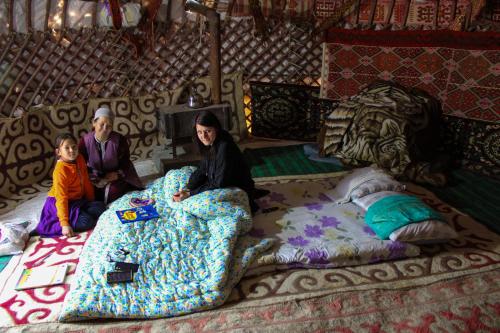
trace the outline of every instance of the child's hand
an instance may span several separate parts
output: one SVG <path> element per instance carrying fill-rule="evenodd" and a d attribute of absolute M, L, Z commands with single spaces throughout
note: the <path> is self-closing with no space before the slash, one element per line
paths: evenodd
<path fill-rule="evenodd" d="M 173 199 L 175 202 L 179 202 L 189 197 L 190 195 L 190 194 L 189 190 L 182 190 L 177 192 L 173 195 Z"/>
<path fill-rule="evenodd" d="M 67 237 L 70 238 L 68 237 L 73 237 L 74 235 L 74 234 L 73 230 L 71 226 L 62 226 L 62 235 Z"/>

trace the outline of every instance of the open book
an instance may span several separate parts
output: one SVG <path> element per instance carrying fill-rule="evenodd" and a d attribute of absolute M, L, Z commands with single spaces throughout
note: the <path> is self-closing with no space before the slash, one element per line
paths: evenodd
<path fill-rule="evenodd" d="M 54 285 L 62 284 L 65 278 L 68 266 L 68 264 L 62 264 L 57 266 L 43 267 L 28 268 L 24 269 L 18 282 L 15 288 L 17 290 L 31 289 L 36 288 Z"/>

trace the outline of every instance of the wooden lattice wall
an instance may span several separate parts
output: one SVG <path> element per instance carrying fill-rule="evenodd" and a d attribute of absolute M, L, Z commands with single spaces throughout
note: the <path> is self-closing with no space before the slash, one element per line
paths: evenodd
<path fill-rule="evenodd" d="M 9 117 L 19 107 L 26 109 L 38 104 L 49 105 L 81 101 L 91 98 L 118 96 L 137 96 L 156 93 L 175 88 L 188 81 L 208 73 L 208 41 L 205 34 L 196 26 L 185 24 L 177 29 L 155 34 L 154 49 L 138 50 L 121 31 L 110 30 L 88 29 L 26 34 L 11 34 L 0 38 L 0 114 Z M 321 49 L 319 37 L 314 37 L 312 29 L 283 22 L 275 24 L 265 39 L 254 36 L 252 19 L 229 20 L 224 26 L 222 38 L 222 72 L 244 71 L 244 83 L 251 81 L 284 82 L 317 85 L 321 69 Z M 249 92 L 248 83 L 243 86 Z"/>
<path fill-rule="evenodd" d="M 63 19 L 53 31 L 54 17 L 45 15 L 44 31 L 35 31 L 32 20 L 33 11 L 27 10 L 24 21 L 27 34 L 15 33 L 14 26 L 23 27 L 22 22 L 15 24 L 12 0 L 6 8 L 8 35 L 0 35 L 0 115 L 10 117 L 19 108 L 27 109 L 38 104 L 49 105 L 79 101 L 100 97 L 137 96 L 156 93 L 175 88 L 190 80 L 208 74 L 208 39 L 205 31 L 189 21 L 183 25 L 165 29 L 166 23 L 157 23 L 152 48 L 145 46 L 145 39 L 137 38 L 137 32 L 96 27 L 96 8 L 91 14 L 92 28 L 69 29 L 66 24 L 68 12 L 67 2 L 63 1 L 57 13 Z M 337 1 L 340 6 L 319 21 L 309 21 L 310 25 L 299 26 L 281 21 L 267 20 L 265 27 L 270 30 L 265 37 L 255 35 L 257 28 L 252 18 L 226 20 L 223 25 L 222 40 L 222 69 L 224 73 L 243 70 L 245 94 L 249 93 L 248 81 L 280 82 L 319 85 L 321 66 L 321 31 L 331 26 L 343 26 L 346 17 L 355 18 L 351 27 L 390 29 L 396 1 L 391 1 L 385 19 L 375 26 L 378 1 L 370 1 L 368 22 L 360 22 L 361 9 L 366 2 L 356 0 L 346 1 Z M 466 7 L 459 7 L 459 0 L 452 2 L 452 12 L 446 20 L 453 20 L 462 14 L 467 24 L 484 3 L 479 0 L 471 0 Z M 413 2 L 407 0 L 401 29 L 407 28 L 408 14 Z M 433 23 L 430 28 L 437 29 L 441 10 L 434 10 Z M 35 3 L 28 0 L 28 9 Z M 434 7 L 441 8 L 438 1 Z M 46 14 L 53 13 L 51 8 Z"/>

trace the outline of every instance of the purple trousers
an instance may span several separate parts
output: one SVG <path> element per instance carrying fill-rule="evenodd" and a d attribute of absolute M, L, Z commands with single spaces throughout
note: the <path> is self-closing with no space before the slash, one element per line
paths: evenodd
<path fill-rule="evenodd" d="M 78 232 L 92 229 L 95 225 L 99 216 L 106 208 L 104 203 L 96 201 L 90 202 L 85 199 L 80 199 L 78 200 L 69 201 L 69 223 L 73 230 Z M 56 202 L 55 198 L 49 196 L 46 200 L 41 214 L 40 221 L 37 226 L 36 231 L 40 236 L 47 237 L 54 237 L 62 235 L 62 230 L 57 213 Z"/>

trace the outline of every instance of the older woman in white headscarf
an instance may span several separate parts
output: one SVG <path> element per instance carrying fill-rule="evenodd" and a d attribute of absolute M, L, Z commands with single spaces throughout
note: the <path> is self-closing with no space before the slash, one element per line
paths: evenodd
<path fill-rule="evenodd" d="M 96 110 L 93 120 L 93 131 L 87 134 L 80 140 L 79 149 L 87 162 L 90 177 L 94 185 L 96 192 L 96 199 L 104 201 L 105 204 L 110 203 L 129 191 L 144 188 L 130 159 L 129 145 L 126 138 L 113 130 L 114 114 L 108 107 L 101 107 Z"/>

